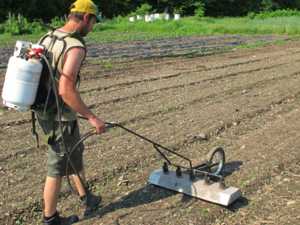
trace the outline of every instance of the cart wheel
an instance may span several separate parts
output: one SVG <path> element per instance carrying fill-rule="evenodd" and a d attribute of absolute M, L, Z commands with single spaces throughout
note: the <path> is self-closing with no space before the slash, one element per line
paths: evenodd
<path fill-rule="evenodd" d="M 208 154 L 206 160 L 206 166 L 208 166 L 212 164 L 216 164 L 216 163 L 218 164 L 214 166 L 207 169 L 209 173 L 211 173 L 217 175 L 221 173 L 225 164 L 225 153 L 223 149 L 223 148 L 218 147 L 214 147 Z"/>

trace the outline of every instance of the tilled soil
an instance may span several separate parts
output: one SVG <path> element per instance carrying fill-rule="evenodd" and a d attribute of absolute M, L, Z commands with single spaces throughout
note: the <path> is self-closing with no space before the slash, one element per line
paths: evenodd
<path fill-rule="evenodd" d="M 101 136 L 93 136 L 85 140 L 85 166 L 88 184 L 94 193 L 101 194 L 103 198 L 100 208 L 84 219 L 81 206 L 72 195 L 65 179 L 57 210 L 64 215 L 77 214 L 80 218 L 79 224 L 269 224 L 297 224 L 300 220 L 299 212 L 300 198 L 299 192 L 300 176 L 299 154 L 300 90 L 300 41 L 295 40 L 282 44 L 275 44 L 248 49 L 235 49 L 231 52 L 204 56 L 152 58 L 115 61 L 105 64 L 98 62 L 85 64 L 81 71 L 80 93 L 87 105 L 104 121 L 117 123 L 189 158 L 196 164 L 200 163 L 209 151 L 214 147 L 222 147 L 226 154 L 226 162 L 223 173 L 227 185 L 241 188 L 242 196 L 227 207 L 222 206 L 178 193 L 147 183 L 149 174 L 163 165 L 164 160 L 149 143 L 119 128 L 113 128 Z M 35 147 L 35 138 L 30 134 L 31 123 L 30 112 L 10 110 L 1 105 L 0 110 L 1 143 L 0 170 L 1 189 L 0 216 L 0 224 L 37 224 L 41 222 L 43 207 L 43 189 L 46 173 L 47 146 L 41 144 L 40 148 Z M 93 129 L 85 120 L 80 120 L 80 127 L 83 135 Z M 171 160 L 177 163 L 186 163 L 168 153 Z M 3 84 L 5 71 L 1 70 L 1 84 Z M 207 139 L 200 138 L 206 133 Z"/>

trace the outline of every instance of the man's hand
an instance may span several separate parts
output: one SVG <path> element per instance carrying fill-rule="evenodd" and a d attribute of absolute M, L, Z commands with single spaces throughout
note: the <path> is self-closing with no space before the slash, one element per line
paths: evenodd
<path fill-rule="evenodd" d="M 96 128 L 97 132 L 96 134 L 98 135 L 106 132 L 106 126 L 104 122 L 103 121 L 96 117 L 93 117 L 89 119 L 90 124 Z"/>

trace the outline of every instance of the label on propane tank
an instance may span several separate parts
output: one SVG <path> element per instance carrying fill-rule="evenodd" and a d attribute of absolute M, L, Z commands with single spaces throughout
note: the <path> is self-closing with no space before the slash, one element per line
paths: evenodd
<path fill-rule="evenodd" d="M 22 70 L 23 69 L 18 68 L 16 71 L 16 74 L 15 79 L 16 79 L 20 81 L 28 82 L 33 83 L 39 83 L 40 75 L 40 73 L 38 72 Z"/>

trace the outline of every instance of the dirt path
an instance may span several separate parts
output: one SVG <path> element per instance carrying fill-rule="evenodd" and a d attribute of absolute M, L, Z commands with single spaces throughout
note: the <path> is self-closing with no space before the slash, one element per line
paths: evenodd
<path fill-rule="evenodd" d="M 80 224 L 272 224 L 296 224 L 300 222 L 299 211 L 300 200 L 299 189 L 300 177 L 299 152 L 300 92 L 299 88 L 300 78 L 300 41 L 293 41 L 283 44 L 276 44 L 249 49 L 238 49 L 233 52 L 206 56 L 141 59 L 114 61 L 109 64 L 96 63 L 85 65 L 81 72 L 82 77 L 80 92 L 87 104 L 106 122 L 116 122 L 150 139 L 191 158 L 196 165 L 213 147 L 220 146 L 226 151 L 226 164 L 224 170 L 226 184 L 242 189 L 242 197 L 227 207 L 214 204 L 148 184 L 147 180 L 151 172 L 161 167 L 164 161 L 150 144 L 116 127 L 100 137 L 92 137 L 86 140 L 85 160 L 88 183 L 93 189 L 93 193 L 100 193 L 103 197 L 102 206 L 85 220 L 79 205 L 75 200 L 65 181 L 59 204 L 59 211 L 65 215 L 76 214 L 81 218 Z M 0 204 L 0 224 L 37 224 L 41 221 L 43 208 L 42 194 L 46 170 L 47 149 L 44 145 L 40 149 L 33 147 L 36 141 L 29 131 L 31 126 L 29 112 L 9 110 L 1 105 L 0 110 L 1 141 L 0 146 L 0 183 L 2 192 Z M 86 121 L 80 120 L 81 133 L 87 133 L 92 129 Z M 123 175 L 130 181 L 119 186 L 119 178 Z M 207 134 L 208 140 L 201 139 L 199 134 Z M 4 79 L 5 71 L 1 71 L 1 84 Z M 178 158 L 170 157 L 177 163 Z"/>

